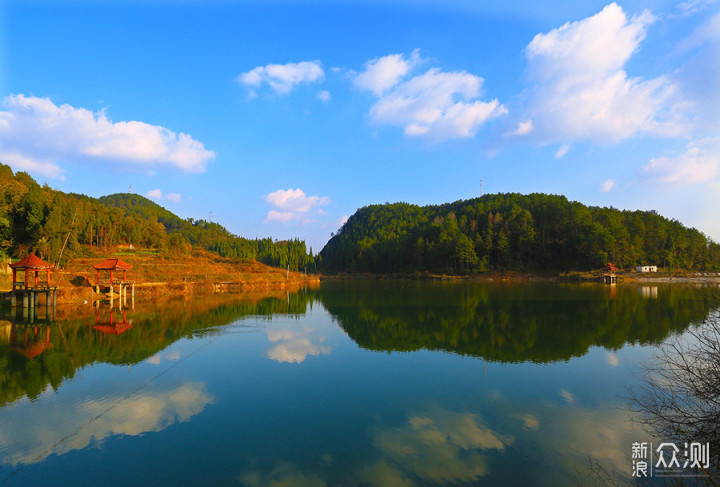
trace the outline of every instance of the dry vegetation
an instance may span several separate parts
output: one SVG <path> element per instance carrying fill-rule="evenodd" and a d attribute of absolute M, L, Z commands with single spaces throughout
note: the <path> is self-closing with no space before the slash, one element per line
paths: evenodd
<path fill-rule="evenodd" d="M 72 302 L 80 300 L 90 300 L 92 296 L 92 285 L 95 281 L 95 271 L 92 266 L 107 258 L 119 258 L 133 266 L 132 270 L 128 271 L 127 279 L 135 281 L 137 295 L 153 295 L 221 292 L 228 290 L 264 290 L 294 288 L 318 282 L 317 276 L 294 272 L 268 266 L 253 260 L 242 261 L 220 257 L 216 254 L 200 249 L 193 250 L 191 254 L 179 256 L 162 255 L 153 250 L 141 249 L 134 250 L 120 247 L 103 253 L 98 252 L 97 257 L 70 260 L 64 268 L 54 271 L 52 275 L 53 283 L 59 287 L 58 302 Z M 11 278 L 7 275 L 0 277 L 2 290 L 9 290 Z"/>

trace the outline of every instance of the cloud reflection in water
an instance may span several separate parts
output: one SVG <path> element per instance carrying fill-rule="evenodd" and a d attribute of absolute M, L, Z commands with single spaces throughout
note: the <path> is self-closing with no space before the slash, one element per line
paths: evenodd
<path fill-rule="evenodd" d="M 0 462 L 11 465 L 30 464 L 42 461 L 53 453 L 59 455 L 85 448 L 113 435 L 139 435 L 146 432 L 160 431 L 177 422 L 183 422 L 203 411 L 206 406 L 213 403 L 214 399 L 206 390 L 203 383 L 186 383 L 171 390 L 141 392 L 128 397 L 97 400 L 93 399 L 74 404 L 64 404 L 57 402 L 47 402 L 30 404 L 13 420 L 5 422 L 0 427 Z M 42 424 L 34 425 L 34 418 L 42 418 Z"/>

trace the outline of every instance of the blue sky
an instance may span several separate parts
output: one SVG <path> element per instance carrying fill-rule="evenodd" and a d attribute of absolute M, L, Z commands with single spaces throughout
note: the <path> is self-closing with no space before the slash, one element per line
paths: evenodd
<path fill-rule="evenodd" d="M 253 1 L 9 1 L 0 6 L 0 160 L 59 189 L 96 196 L 129 190 L 148 196 L 182 217 L 213 219 L 245 237 L 304 238 L 317 252 L 355 209 L 369 204 L 400 201 L 431 204 L 475 197 L 484 192 L 552 192 L 588 204 L 630 209 L 653 209 L 720 239 L 720 4 L 710 0 L 599 2 L 534 2 L 510 7 L 472 1 Z"/>

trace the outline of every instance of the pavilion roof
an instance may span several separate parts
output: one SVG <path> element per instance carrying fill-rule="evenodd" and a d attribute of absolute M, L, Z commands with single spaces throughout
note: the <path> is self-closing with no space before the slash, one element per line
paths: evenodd
<path fill-rule="evenodd" d="M 31 344 L 27 347 L 14 347 L 13 350 L 19 353 L 27 358 L 31 360 L 36 357 L 36 356 L 53 347 L 48 338 L 47 340 L 43 341 L 35 342 Z"/>
<path fill-rule="evenodd" d="M 113 325 L 106 324 L 94 325 L 93 328 L 105 334 L 120 335 L 133 327 L 128 321 L 124 321 Z"/>
<path fill-rule="evenodd" d="M 120 259 L 107 259 L 99 264 L 92 266 L 97 270 L 129 270 L 133 266 L 125 262 Z"/>
<path fill-rule="evenodd" d="M 11 263 L 10 266 L 11 268 L 20 269 L 42 269 L 40 270 L 50 269 L 54 267 L 54 265 L 45 262 L 33 253 L 32 253 L 27 256 L 21 260 L 15 263 Z"/>

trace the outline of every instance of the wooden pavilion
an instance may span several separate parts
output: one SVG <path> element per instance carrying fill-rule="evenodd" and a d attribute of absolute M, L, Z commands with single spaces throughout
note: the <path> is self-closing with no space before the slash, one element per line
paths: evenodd
<path fill-rule="evenodd" d="M 133 268 L 131 265 L 117 258 L 107 259 L 93 267 L 96 271 L 96 293 L 109 292 L 111 300 L 114 295 L 114 290 L 117 290 L 122 299 L 123 293 L 127 294 L 127 288 L 131 286 L 133 299 L 134 297 L 134 281 L 127 280 L 127 271 Z M 119 277 L 119 271 L 122 271 L 122 278 Z M 101 272 L 106 273 L 101 279 Z"/>
<path fill-rule="evenodd" d="M 31 253 L 20 261 L 10 264 L 12 271 L 12 289 L 11 293 L 12 305 L 16 305 L 18 296 L 22 296 L 24 308 L 33 307 L 37 304 L 37 299 L 39 294 L 46 294 L 46 304 L 50 302 L 50 297 L 52 293 L 53 305 L 55 303 L 57 287 L 51 287 L 51 272 L 55 266 L 45 262 L 33 253 Z M 18 280 L 18 272 L 24 272 L 24 279 Z M 46 280 L 41 280 L 40 275 L 44 270 Z"/>
<path fill-rule="evenodd" d="M 11 333 L 11 349 L 31 360 L 45 351 L 51 349 L 53 345 L 50 340 L 50 327 L 46 326 L 44 335 L 37 326 L 31 327 L 22 327 L 23 331 L 23 335 L 21 341 L 18 337 L 18 332 L 20 327 L 13 327 Z"/>
<path fill-rule="evenodd" d="M 617 277 L 616 275 L 617 271 L 617 267 L 612 263 L 607 263 L 603 269 L 604 273 L 603 280 L 606 284 L 617 284 Z"/>
<path fill-rule="evenodd" d="M 109 323 L 100 321 L 100 311 L 98 308 L 96 316 L 96 324 L 93 328 L 105 334 L 112 335 L 120 335 L 132 328 L 132 323 L 128 321 L 125 311 L 122 311 L 122 319 L 114 322 L 113 315 L 113 311 L 111 308 Z"/>

